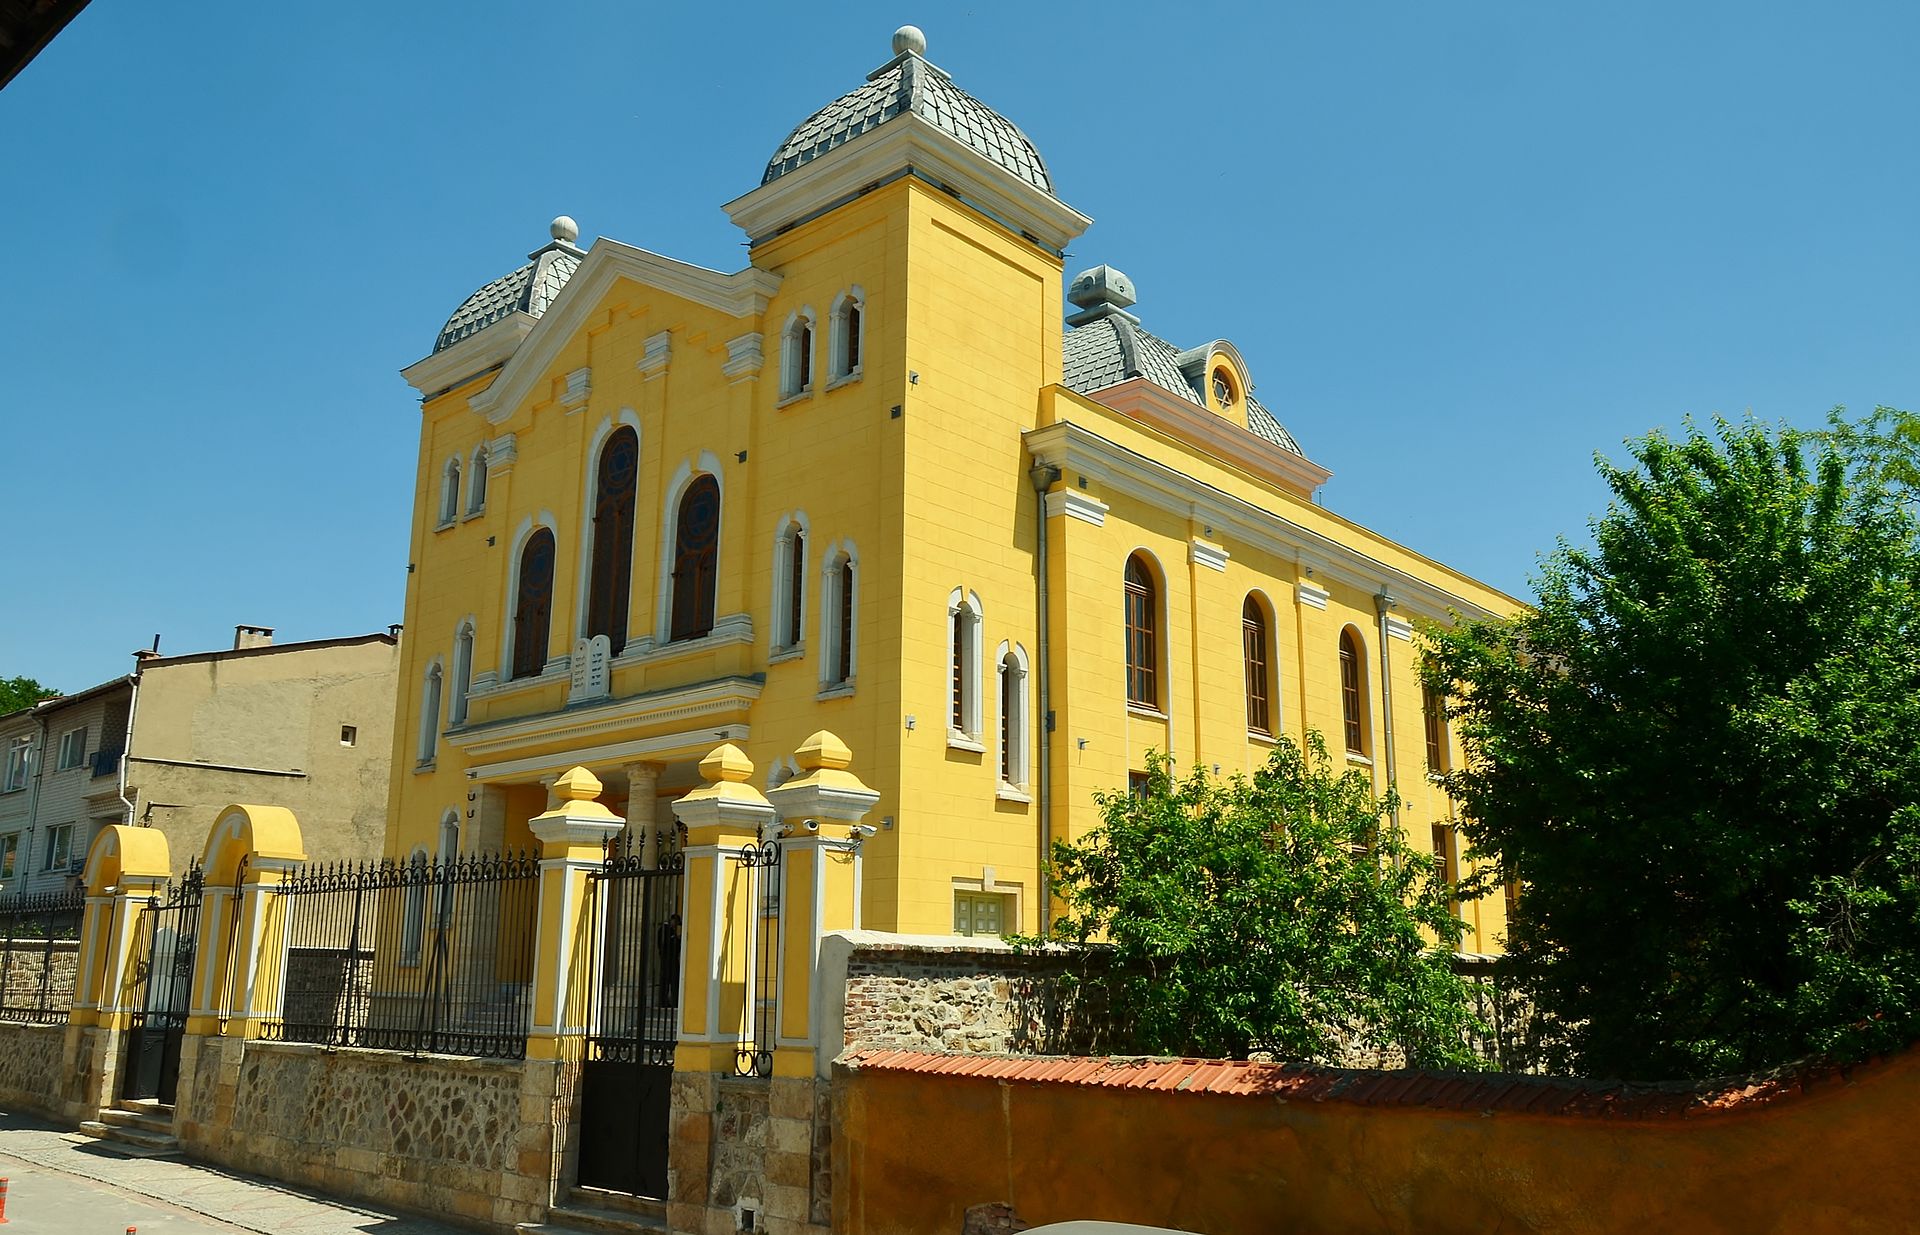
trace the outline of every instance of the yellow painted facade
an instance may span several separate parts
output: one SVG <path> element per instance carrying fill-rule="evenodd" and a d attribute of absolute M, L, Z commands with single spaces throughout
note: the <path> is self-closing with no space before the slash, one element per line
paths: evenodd
<path fill-rule="evenodd" d="M 507 287 L 491 310 L 476 293 L 431 355 L 405 371 L 423 396 L 388 853 L 459 848 L 531 847 L 553 776 L 583 764 L 603 782 L 601 802 L 645 831 L 671 828 L 670 802 L 702 782 L 696 763 L 724 741 L 745 751 L 768 789 L 811 733 L 831 729 L 855 752 L 855 772 L 879 794 L 864 847 L 860 926 L 946 934 L 961 894 L 1003 898 L 1006 929 L 1037 927 L 1042 843 L 1085 833 L 1096 821 L 1095 791 L 1121 789 L 1151 749 L 1228 774 L 1253 768 L 1270 744 L 1249 732 L 1241 612 L 1253 592 L 1271 616 L 1275 732 L 1299 740 L 1312 727 L 1341 749 L 1340 631 L 1351 625 L 1364 652 L 1365 741 L 1356 759 L 1384 789 L 1391 762 L 1416 846 L 1451 809 L 1429 782 L 1412 620 L 1512 610 L 1513 599 L 1345 520 L 1312 501 L 1322 471 L 1248 430 L 1250 377 L 1230 344 L 1197 353 L 1199 399 L 1176 399 L 1138 375 L 1081 394 L 1064 381 L 1062 249 L 1088 222 L 1052 194 L 1050 179 L 1009 165 L 905 106 L 897 116 L 801 159 L 728 207 L 751 241 L 748 268 L 728 275 L 602 238 L 582 253 L 566 219 L 524 270 L 535 285 L 554 262 L 574 265 L 559 291 Z M 587 649 L 598 468 L 606 441 L 625 426 L 638 436 L 626 648 L 604 664 Z M 721 491 L 711 635 L 671 639 L 676 510 L 687 484 L 711 474 Z M 1122 575 L 1132 553 L 1148 554 L 1158 583 L 1158 700 L 1150 709 L 1127 703 Z M 523 545 L 544 527 L 555 545 L 546 659 L 539 673 L 512 676 Z M 800 638 L 788 643 L 784 528 L 804 527 Z M 842 555 L 853 561 L 852 648 L 844 663 L 835 652 Z M 1002 658 L 1016 662 L 1016 756 L 1002 760 Z M 1496 949 L 1501 906 L 1467 905 L 1468 949 Z M 839 304 L 858 297 L 858 366 L 844 375 Z M 808 389 L 797 391 L 792 323 L 813 321 Z M 1045 522 L 1048 657 L 1041 663 L 1037 530 Z M 956 730 L 954 606 L 970 619 Z M 945 79 L 913 50 L 896 51 L 895 70 Z M 1029 472 L 1050 466 L 1044 522 Z M 1210 392 L 1215 370 L 1229 383 L 1224 404 Z M 1051 731 L 1037 694 L 1049 682 Z M 485 450 L 484 500 L 473 490 Z"/>

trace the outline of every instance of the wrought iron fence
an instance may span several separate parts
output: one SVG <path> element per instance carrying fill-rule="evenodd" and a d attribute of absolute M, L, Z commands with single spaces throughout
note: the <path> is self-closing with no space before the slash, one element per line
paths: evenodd
<path fill-rule="evenodd" d="M 507 1058 L 524 1058 L 530 1013 L 540 866 L 531 853 L 507 853 L 433 862 L 424 859 L 310 866 L 294 874 L 282 888 L 284 951 L 277 971 L 279 1016 L 262 1023 L 262 1036 L 270 1040 Z"/>
<path fill-rule="evenodd" d="M 671 852 L 651 866 L 629 847 L 611 849 L 604 866 L 589 879 L 589 911 L 595 918 L 591 935 L 601 939 L 591 970 L 588 1059 L 652 1065 L 671 1065 L 678 1032 L 682 921 L 680 901 L 684 856 Z"/>
<path fill-rule="evenodd" d="M 0 899 L 0 1020 L 49 1023 L 65 1020 L 71 1004 L 78 953 L 78 942 L 85 901 L 84 890 L 76 887 L 55 892 Z"/>
<path fill-rule="evenodd" d="M 747 1035 L 736 1051 L 735 1073 L 742 1076 L 771 1077 L 778 1009 L 780 899 L 779 894 L 781 848 L 777 840 L 744 847 L 736 859 L 748 883 L 747 892 L 753 915 L 748 931 L 749 945 L 745 959 L 749 1004 L 746 1010 Z"/>

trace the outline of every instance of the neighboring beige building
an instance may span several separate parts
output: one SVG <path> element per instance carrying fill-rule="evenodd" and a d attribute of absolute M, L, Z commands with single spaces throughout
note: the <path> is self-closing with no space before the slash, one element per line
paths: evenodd
<path fill-rule="evenodd" d="M 376 856 L 384 835 L 398 655 L 398 631 L 274 646 L 268 627 L 239 627 L 231 650 L 174 656 L 140 653 L 133 673 L 0 719 L 0 895 L 56 890 L 77 871 L 98 828 L 120 823 L 159 828 L 167 837 L 178 868 L 200 853 L 214 814 L 233 802 L 263 802 L 290 807 L 300 819 L 310 857 L 320 860 Z"/>

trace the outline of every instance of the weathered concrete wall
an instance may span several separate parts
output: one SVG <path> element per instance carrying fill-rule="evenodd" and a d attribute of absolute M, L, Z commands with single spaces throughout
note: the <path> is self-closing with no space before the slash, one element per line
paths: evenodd
<path fill-rule="evenodd" d="M 830 1084 L 813 1078 L 735 1078 L 684 1072 L 674 1075 L 669 1153 L 668 1225 L 676 1235 L 730 1235 L 744 1228 L 744 1213 L 753 1212 L 752 1229 L 774 1235 L 826 1235 L 832 1205 Z"/>
<path fill-rule="evenodd" d="M 1820 1234 L 1912 1230 L 1920 1207 L 1919 1051 L 1843 1074 L 1701 1092 L 1634 1093 L 1595 1085 L 1495 1075 L 1460 1077 L 1171 1062 L 1156 1076 L 1149 1061 L 960 1058 L 877 1059 L 842 1070 L 835 1087 L 835 1235 L 941 1235 L 962 1230 L 970 1208 L 1006 1204 L 1030 1225 L 1080 1218 L 1128 1221 L 1224 1235 L 1325 1232 L 1442 1235 L 1510 1231 L 1598 1235 L 1680 1232 Z"/>
<path fill-rule="evenodd" d="M 568 1115 L 556 1098 L 566 1086 L 561 1063 L 409 1056 L 392 1052 L 190 1037 L 183 1054 L 176 1132 L 188 1153 L 223 1165 L 498 1229 L 544 1219 L 558 1176 L 556 1119 L 564 1130 Z"/>
<path fill-rule="evenodd" d="M 57 1116 L 64 1113 L 62 1081 L 67 1071 L 65 1057 L 67 1030 L 65 1024 L 47 1025 L 0 1022 L 0 1104 L 11 1110 L 25 1110 L 40 1114 Z"/>

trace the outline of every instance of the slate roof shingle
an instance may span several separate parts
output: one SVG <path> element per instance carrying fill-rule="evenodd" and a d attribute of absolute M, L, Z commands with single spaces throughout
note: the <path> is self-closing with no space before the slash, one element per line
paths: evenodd
<path fill-rule="evenodd" d="M 436 354 L 517 311 L 540 317 L 578 268 L 583 253 L 569 245 L 558 241 L 532 254 L 528 263 L 482 287 L 467 298 L 444 325 L 432 350 Z"/>

